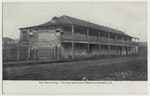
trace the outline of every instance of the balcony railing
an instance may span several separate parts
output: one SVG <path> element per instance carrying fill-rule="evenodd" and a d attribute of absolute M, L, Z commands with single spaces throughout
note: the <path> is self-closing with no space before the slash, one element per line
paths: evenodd
<path fill-rule="evenodd" d="M 117 44 L 124 44 L 123 40 L 116 40 Z"/>
<path fill-rule="evenodd" d="M 73 39 L 72 35 L 61 35 L 61 40 L 65 40 L 63 41 L 68 40 L 73 40 Z"/>
<path fill-rule="evenodd" d="M 108 38 L 100 37 L 99 40 L 100 43 L 109 43 L 109 39 Z"/>
<path fill-rule="evenodd" d="M 126 45 L 130 45 L 130 41 L 124 41 L 125 46 Z"/>
<path fill-rule="evenodd" d="M 110 43 L 113 44 L 117 44 L 117 40 L 115 39 L 110 39 Z"/>
<path fill-rule="evenodd" d="M 74 41 L 91 42 L 100 43 L 110 44 L 108 43 L 113 44 L 117 44 L 132 45 L 137 45 L 137 43 L 132 41 L 126 41 L 120 40 L 112 39 L 101 37 L 90 36 L 79 34 L 74 34 L 74 37 L 70 34 L 71 35 L 63 35 L 62 33 L 61 37 L 61 41 L 68 41 L 69 42 L 73 40 L 73 37 L 74 39 Z"/>
<path fill-rule="evenodd" d="M 99 38 L 97 37 L 91 36 L 87 36 L 87 40 L 90 42 L 99 42 Z"/>
<path fill-rule="evenodd" d="M 86 35 L 78 34 L 74 34 L 74 40 L 77 41 L 87 41 L 87 36 Z"/>

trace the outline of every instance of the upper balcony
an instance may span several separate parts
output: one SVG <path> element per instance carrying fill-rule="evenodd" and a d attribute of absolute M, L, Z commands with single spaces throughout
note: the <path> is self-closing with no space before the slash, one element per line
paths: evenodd
<path fill-rule="evenodd" d="M 117 45 L 117 44 L 132 45 L 137 45 L 137 43 L 132 41 L 126 41 L 120 40 L 112 39 L 101 37 L 90 36 L 79 34 L 74 34 L 74 36 L 70 34 L 71 35 L 63 35 L 62 33 L 61 37 L 61 41 L 64 42 L 72 42 L 74 40 L 76 42 L 82 42 L 89 43 L 87 42 L 91 43 L 95 43 L 108 44 L 112 44 Z"/>
<path fill-rule="evenodd" d="M 61 42 L 71 42 L 73 41 L 81 43 L 96 43 L 105 44 L 120 45 L 138 45 L 136 44 L 138 43 L 131 39 L 135 39 L 133 38 L 128 36 L 120 35 L 122 34 L 117 34 L 101 30 L 98 30 L 90 28 L 83 27 L 75 25 L 75 26 L 73 25 L 71 26 L 64 26 L 62 27 Z"/>

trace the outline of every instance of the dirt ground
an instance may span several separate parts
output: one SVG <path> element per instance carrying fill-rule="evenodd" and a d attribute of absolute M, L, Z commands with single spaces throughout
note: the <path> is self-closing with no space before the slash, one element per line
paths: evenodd
<path fill-rule="evenodd" d="M 72 62 L 54 63 L 45 64 L 29 65 L 22 66 L 8 67 L 4 67 L 3 70 L 3 79 L 6 80 L 83 80 L 83 78 L 86 78 L 88 80 L 105 80 L 122 81 L 126 80 L 138 81 L 143 81 L 147 80 L 147 58 L 142 56 L 133 56 L 131 57 L 124 57 L 107 59 L 97 60 L 89 60 Z"/>

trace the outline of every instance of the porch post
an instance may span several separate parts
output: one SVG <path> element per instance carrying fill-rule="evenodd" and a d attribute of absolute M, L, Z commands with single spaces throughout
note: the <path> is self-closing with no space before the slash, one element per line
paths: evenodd
<path fill-rule="evenodd" d="M 118 44 L 117 40 L 118 38 L 116 34 L 116 55 L 118 55 Z"/>
<path fill-rule="evenodd" d="M 99 44 L 99 57 L 101 54 L 101 44 Z"/>
<path fill-rule="evenodd" d="M 89 32 L 89 28 L 87 28 L 87 54 L 89 58 L 89 38 L 88 40 Z"/>
<path fill-rule="evenodd" d="M 110 56 L 110 45 L 108 45 L 108 56 Z"/>
<path fill-rule="evenodd" d="M 118 46 L 116 44 L 116 55 L 118 55 Z"/>
<path fill-rule="evenodd" d="M 87 43 L 87 48 L 88 58 L 89 56 L 89 43 Z"/>
<path fill-rule="evenodd" d="M 124 44 L 123 46 L 123 56 L 124 54 Z"/>
<path fill-rule="evenodd" d="M 124 51 L 124 36 L 123 39 L 123 56 L 125 52 Z"/>
<path fill-rule="evenodd" d="M 110 56 L 110 33 L 108 33 L 109 44 L 108 45 L 108 56 Z"/>
<path fill-rule="evenodd" d="M 99 57 L 101 54 L 101 45 L 99 41 Z M 99 33 L 99 39 L 100 41 L 101 34 L 100 30 Z"/>
<path fill-rule="evenodd" d="M 74 59 L 74 25 L 70 26 L 73 28 L 71 28 L 72 30 L 72 59 Z"/>

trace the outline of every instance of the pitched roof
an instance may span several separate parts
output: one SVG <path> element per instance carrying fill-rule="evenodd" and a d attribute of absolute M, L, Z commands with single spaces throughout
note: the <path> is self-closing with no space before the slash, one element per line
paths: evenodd
<path fill-rule="evenodd" d="M 102 30 L 107 32 L 123 35 L 128 36 L 130 35 L 128 35 L 122 31 L 118 30 L 108 27 L 96 24 L 86 21 L 82 20 L 72 17 L 64 15 L 60 17 L 52 17 L 56 19 L 54 20 L 52 20 L 43 24 L 35 26 L 27 27 L 25 28 L 27 28 L 42 27 L 56 25 L 64 25 L 73 24 L 77 25 L 91 28 L 99 30 Z"/>

